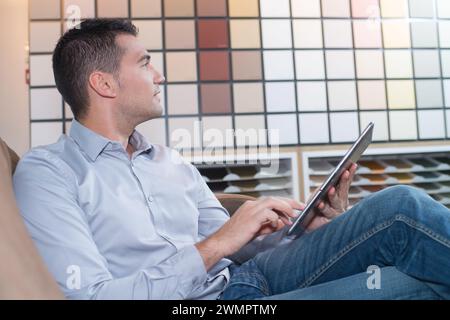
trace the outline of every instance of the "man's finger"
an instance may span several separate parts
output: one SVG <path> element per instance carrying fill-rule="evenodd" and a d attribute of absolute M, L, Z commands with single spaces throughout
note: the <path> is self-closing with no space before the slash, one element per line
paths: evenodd
<path fill-rule="evenodd" d="M 326 218 L 331 220 L 340 214 L 328 203 L 321 203 L 324 205 L 321 207 L 319 206 L 318 208 L 321 214 L 322 215 Z"/>
<path fill-rule="evenodd" d="M 286 202 L 293 208 L 299 210 L 303 210 L 305 208 L 305 204 L 301 202 L 294 200 L 296 199 L 281 197 L 277 197 L 280 199 Z"/>

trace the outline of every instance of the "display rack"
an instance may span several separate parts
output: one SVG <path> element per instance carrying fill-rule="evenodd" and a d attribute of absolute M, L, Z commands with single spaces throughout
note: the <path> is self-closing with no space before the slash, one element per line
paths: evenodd
<path fill-rule="evenodd" d="M 367 150 L 359 162 L 357 171 L 350 189 L 349 198 L 351 206 L 371 194 L 387 187 L 400 184 L 413 186 L 421 189 L 443 204 L 450 207 L 450 146 L 433 146 L 431 147 L 377 148 Z M 302 153 L 303 167 L 303 195 L 305 200 L 320 185 L 334 168 L 344 154 L 346 150 L 334 151 L 314 151 Z"/>
<path fill-rule="evenodd" d="M 188 159 L 199 171 L 207 184 L 214 193 L 242 194 L 256 197 L 263 196 L 280 196 L 292 198 L 299 200 L 299 186 L 297 157 L 297 153 L 282 153 L 277 155 L 265 154 L 238 155 L 231 157 L 227 157 L 215 156 L 206 158 L 204 157 L 192 157 Z"/>

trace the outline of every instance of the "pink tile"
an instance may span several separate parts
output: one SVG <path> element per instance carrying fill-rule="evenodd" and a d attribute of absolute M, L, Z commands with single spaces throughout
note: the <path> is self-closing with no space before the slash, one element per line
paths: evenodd
<path fill-rule="evenodd" d="M 353 0 L 351 1 L 352 9 L 352 16 L 358 18 L 376 18 L 380 17 L 380 11 L 379 4 L 378 0 Z"/>
<path fill-rule="evenodd" d="M 356 48 L 381 48 L 382 46 L 381 25 L 379 21 L 368 19 L 370 20 L 354 20 L 353 22 L 354 44 Z"/>

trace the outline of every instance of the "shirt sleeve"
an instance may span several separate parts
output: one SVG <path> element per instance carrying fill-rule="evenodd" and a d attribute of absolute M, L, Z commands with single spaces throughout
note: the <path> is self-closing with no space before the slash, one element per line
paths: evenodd
<path fill-rule="evenodd" d="M 18 204 L 26 225 L 49 269 L 66 297 L 72 299 L 137 299 L 141 300 L 154 299 L 160 300 L 183 299 L 191 292 L 206 281 L 207 275 L 203 260 L 194 245 L 185 247 L 157 266 L 150 266 L 126 277 L 115 278 L 108 269 L 108 262 L 99 250 L 93 238 L 84 213 L 77 202 L 77 183 L 74 173 L 60 160 L 49 152 L 41 150 L 32 152 L 20 162 L 14 177 L 14 188 Z"/>

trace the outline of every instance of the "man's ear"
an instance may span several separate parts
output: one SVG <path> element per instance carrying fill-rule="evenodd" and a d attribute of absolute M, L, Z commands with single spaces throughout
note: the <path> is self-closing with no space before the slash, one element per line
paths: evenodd
<path fill-rule="evenodd" d="M 97 71 L 94 72 L 89 75 L 89 84 L 92 89 L 99 95 L 106 98 L 115 98 L 117 95 L 116 88 L 117 88 L 116 84 L 116 80 L 114 78 L 112 74 Z"/>

